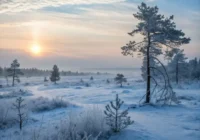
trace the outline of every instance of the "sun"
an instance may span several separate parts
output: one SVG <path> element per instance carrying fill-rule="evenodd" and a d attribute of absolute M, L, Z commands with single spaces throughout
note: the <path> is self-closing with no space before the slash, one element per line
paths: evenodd
<path fill-rule="evenodd" d="M 34 44 L 31 48 L 31 52 L 36 55 L 39 55 L 41 52 L 41 48 L 38 44 Z"/>

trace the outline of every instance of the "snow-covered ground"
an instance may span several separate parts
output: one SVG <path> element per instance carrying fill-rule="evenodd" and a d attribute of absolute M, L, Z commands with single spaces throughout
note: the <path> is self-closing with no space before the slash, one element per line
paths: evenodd
<path fill-rule="evenodd" d="M 128 82 L 121 88 L 115 84 L 114 79 L 115 75 L 109 74 L 111 75 L 93 75 L 94 79 L 93 81 L 89 80 L 91 76 L 75 76 L 61 77 L 61 82 L 60 80 L 56 86 L 50 82 L 45 83 L 43 82 L 44 78 L 42 77 L 21 78 L 21 83 L 14 88 L 10 87 L 0 88 L 0 94 L 7 94 L 15 90 L 23 89 L 32 93 L 22 97 L 26 100 L 37 98 L 41 96 L 49 98 L 61 98 L 70 102 L 73 106 L 42 112 L 33 112 L 29 113 L 30 120 L 24 125 L 25 135 L 28 135 L 31 131 L 42 128 L 42 131 L 48 130 L 48 126 L 55 126 L 60 123 L 60 120 L 83 112 L 89 108 L 96 108 L 103 110 L 106 104 L 115 99 L 115 95 L 119 93 L 119 97 L 125 102 L 123 108 L 126 108 L 134 104 L 138 104 L 140 100 L 145 93 L 145 83 L 140 81 L 139 76 L 132 77 L 132 76 L 127 77 Z M 186 140 L 200 140 L 200 83 L 194 83 L 189 85 L 174 86 L 178 97 L 180 99 L 181 103 L 177 105 L 167 106 L 151 105 L 130 109 L 129 114 L 134 123 L 125 129 L 120 133 L 113 135 L 109 140 Z M 17 125 L 13 125 L 11 128 L 7 128 L 3 130 L 0 130 L 0 139 L 3 140 L 11 139 L 15 140 L 15 135 L 19 135 Z M 16 98 L 4 98 L 0 99 L 0 103 L 6 100 L 13 101 Z M 109 78 L 110 83 L 105 82 Z M 80 83 L 81 78 L 84 82 Z M 3 84 L 3 79 L 0 80 Z"/>

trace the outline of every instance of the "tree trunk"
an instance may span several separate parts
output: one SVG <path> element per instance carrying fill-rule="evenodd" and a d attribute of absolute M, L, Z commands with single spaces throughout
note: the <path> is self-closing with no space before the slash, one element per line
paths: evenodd
<path fill-rule="evenodd" d="M 7 85 L 8 87 L 8 77 L 6 75 L 6 79 Z"/>
<path fill-rule="evenodd" d="M 118 110 L 116 109 L 115 122 L 116 133 L 117 131 L 118 133 Z M 117 105 L 116 104 L 116 106 L 117 106 Z"/>
<path fill-rule="evenodd" d="M 13 79 L 12 86 L 14 87 L 15 75 L 15 67 L 13 70 Z"/>
<path fill-rule="evenodd" d="M 151 41 L 150 43 L 150 33 L 148 33 L 148 39 L 147 54 L 147 80 L 146 95 L 146 103 L 149 103 L 150 101 L 150 81 L 151 83 L 150 78 L 151 78 L 150 73 L 150 52 L 149 54 L 150 45 Z"/>
<path fill-rule="evenodd" d="M 22 120 L 20 118 L 20 132 L 22 129 Z"/>
<path fill-rule="evenodd" d="M 23 123 L 21 111 L 21 102 L 17 103 L 19 104 L 18 110 L 19 120 L 19 126 L 21 132 L 22 129 L 22 123 Z"/>

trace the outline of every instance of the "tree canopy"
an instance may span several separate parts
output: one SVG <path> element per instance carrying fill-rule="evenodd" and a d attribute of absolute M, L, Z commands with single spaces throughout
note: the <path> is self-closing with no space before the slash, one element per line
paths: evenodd
<path fill-rule="evenodd" d="M 142 4 L 138 7 L 138 12 L 132 16 L 139 20 L 139 22 L 136 26 L 136 28 L 129 33 L 128 34 L 134 37 L 134 35 L 139 34 L 143 36 L 142 41 L 134 41 L 136 40 L 131 41 L 121 48 L 122 50 L 122 54 L 126 56 L 126 55 L 130 55 L 133 56 L 135 52 L 136 53 L 145 57 L 146 57 L 146 76 L 147 81 L 146 98 L 146 103 L 150 103 L 151 89 L 151 79 L 154 77 L 150 74 L 152 69 L 159 71 L 154 67 L 152 67 L 150 63 L 150 59 L 154 59 L 160 63 L 162 62 L 155 56 L 157 56 L 163 54 L 167 50 L 171 50 L 183 44 L 186 44 L 190 42 L 190 38 L 185 37 L 184 31 L 176 29 L 176 25 L 174 21 L 173 22 L 174 17 L 173 15 L 169 17 L 165 17 L 165 16 L 158 13 L 159 10 L 157 6 L 153 7 L 148 6 L 144 3 L 140 3 Z M 161 64 L 164 69 L 165 69 L 163 64 Z"/>

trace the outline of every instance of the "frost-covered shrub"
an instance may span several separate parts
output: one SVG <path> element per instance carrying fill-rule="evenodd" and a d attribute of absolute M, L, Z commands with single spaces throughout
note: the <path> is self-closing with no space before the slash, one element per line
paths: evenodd
<path fill-rule="evenodd" d="M 59 129 L 51 128 L 46 131 L 46 133 L 41 133 L 41 130 L 39 131 L 34 130 L 32 134 L 28 136 L 23 136 L 23 139 L 40 140 L 104 140 L 100 138 L 101 134 L 100 132 L 97 136 L 92 136 L 91 134 L 87 134 L 87 132 L 84 132 L 83 136 L 81 136 L 81 135 L 77 133 L 76 126 L 69 126 L 69 129 L 63 129 L 63 131 L 62 131 Z M 19 140 L 21 140 L 20 138 Z M 49 133 L 50 132 L 52 133 Z"/>
<path fill-rule="evenodd" d="M 33 99 L 28 102 L 28 105 L 29 109 L 30 109 L 35 112 L 39 112 L 52 110 L 58 108 L 64 108 L 70 106 L 68 105 L 72 105 L 70 103 L 66 101 L 61 98 L 57 98 L 59 97 L 51 99 L 43 97 L 39 97 L 34 99 Z"/>
<path fill-rule="evenodd" d="M 188 101 L 195 100 L 195 98 L 191 96 L 178 96 L 177 98 L 180 100 L 187 100 Z"/>
<path fill-rule="evenodd" d="M 70 114 L 67 120 L 63 121 L 60 126 L 59 131 L 62 136 L 65 140 L 80 140 L 78 139 L 83 140 L 81 139 L 88 140 L 85 138 L 89 138 L 92 140 L 97 140 L 97 138 L 102 139 L 104 139 L 109 136 L 108 135 L 109 128 L 108 127 L 106 124 L 104 116 L 103 111 L 98 108 L 92 108 L 82 113 L 76 117 L 73 116 L 75 116 L 74 114 Z"/>
<path fill-rule="evenodd" d="M 135 80 L 135 82 L 140 83 L 145 82 L 143 80 L 139 79 L 140 80 Z"/>
<path fill-rule="evenodd" d="M 92 134 L 93 136 L 98 135 L 99 132 L 103 133 L 102 134 L 106 132 L 108 129 L 107 124 L 106 126 L 105 115 L 104 116 L 103 111 L 97 107 L 93 107 L 93 108 L 86 111 L 81 114 L 78 119 L 79 120 L 78 123 L 78 127 L 82 132 L 83 134 L 83 130 L 89 134 Z"/>
<path fill-rule="evenodd" d="M 70 113 L 67 119 L 63 120 L 61 120 L 59 124 L 55 125 L 51 125 L 45 130 L 42 129 L 44 128 L 38 128 L 34 130 L 33 130 L 32 134 L 26 137 L 27 139 L 38 140 L 104 140 L 108 139 L 108 133 L 109 129 L 105 122 L 104 117 L 103 111 L 97 108 L 93 108 L 88 110 L 77 115 L 77 112 L 76 114 Z"/>
<path fill-rule="evenodd" d="M 90 87 L 90 84 L 88 83 L 85 84 L 86 87 Z"/>
<path fill-rule="evenodd" d="M 20 140 L 24 139 L 25 140 L 106 140 L 110 137 L 108 125 L 107 127 L 104 117 L 105 118 L 103 111 L 97 108 L 93 108 L 77 114 L 77 111 L 75 114 L 71 113 L 69 114 L 68 118 L 65 119 L 60 121 L 60 123 L 53 123 L 49 125 L 47 126 L 49 127 L 43 127 L 42 124 L 38 127 L 36 126 L 31 129 L 23 129 L 20 134 L 20 135 L 16 134 L 16 130 L 11 133 L 9 133 L 9 138 L 11 139 Z M 6 140 L 7 140 L 5 136 L 5 139 L 1 136 L 2 140 Z"/>
<path fill-rule="evenodd" d="M 13 111 L 11 105 L 13 104 L 7 101 L 0 101 L 0 129 L 6 128 L 11 126 L 11 125 L 15 123 L 15 121 L 14 121 L 16 118 L 15 112 Z"/>
<path fill-rule="evenodd" d="M 27 82 L 23 84 L 25 85 L 23 86 L 29 86 L 31 84 Z"/>
<path fill-rule="evenodd" d="M 22 96 L 32 96 L 33 95 L 31 91 L 27 90 L 20 89 L 18 90 L 12 91 L 8 93 L 1 94 L 0 97 L 1 98 L 12 98 Z"/>
<path fill-rule="evenodd" d="M 111 80 L 107 79 L 106 82 L 108 84 L 111 82 L 109 81 Z"/>

